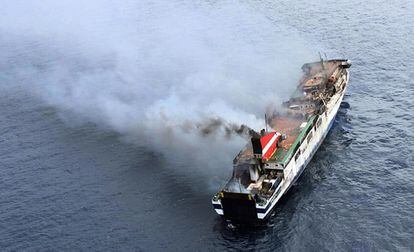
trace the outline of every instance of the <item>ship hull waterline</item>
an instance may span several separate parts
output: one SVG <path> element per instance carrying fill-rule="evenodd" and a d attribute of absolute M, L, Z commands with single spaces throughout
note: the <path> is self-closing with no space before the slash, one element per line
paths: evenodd
<path fill-rule="evenodd" d="M 276 205 L 295 183 L 299 178 L 325 139 L 332 127 L 344 96 L 348 87 L 349 77 L 349 71 L 346 69 L 346 78 L 343 90 L 332 97 L 327 105 L 327 110 L 320 116 L 322 119 L 322 126 L 315 130 L 313 129 L 307 134 L 313 134 L 312 140 L 308 143 L 303 142 L 299 148 L 303 151 L 297 160 L 292 159 L 287 166 L 285 170 L 287 174 L 286 178 L 283 181 L 278 187 L 272 197 L 268 201 L 266 205 L 261 207 L 257 205 L 256 210 L 257 217 L 253 220 L 265 220 L 269 217 L 275 208 Z M 224 215 L 223 208 L 220 200 L 212 200 L 213 206 L 216 213 L 222 216 Z M 252 220 L 247 220 L 247 222 L 252 221 Z"/>

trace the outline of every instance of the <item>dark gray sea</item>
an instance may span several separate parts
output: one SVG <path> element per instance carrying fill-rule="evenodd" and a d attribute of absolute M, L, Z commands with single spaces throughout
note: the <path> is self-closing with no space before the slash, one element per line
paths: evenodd
<path fill-rule="evenodd" d="M 48 66 L 59 60 L 61 65 L 60 51 L 65 52 L 64 41 L 59 41 L 59 48 L 48 49 L 55 34 L 37 36 L 12 27 L 28 21 L 23 1 L 4 1 L 5 8 L 0 7 L 1 18 L 0 41 L 0 250 L 5 251 L 31 250 L 36 251 L 68 250 L 73 251 L 224 251 L 414 251 L 414 4 L 413 0 L 285 1 L 261 1 L 242 1 L 277 27 L 281 24 L 291 29 L 306 42 L 321 45 L 324 49 L 342 53 L 353 61 L 348 92 L 330 133 L 297 183 L 284 198 L 268 222 L 255 227 L 229 225 L 215 214 L 209 200 L 231 173 L 231 160 L 228 160 L 228 169 L 221 171 L 216 182 L 204 187 L 207 176 L 193 176 L 193 165 L 204 166 L 202 162 L 195 164 L 179 159 L 173 159 L 139 141 L 128 141 L 118 132 L 91 122 L 72 123 L 59 109 L 27 88 L 39 75 L 28 72 L 28 65 L 41 69 L 41 79 L 48 79 Z M 133 3 L 123 8 L 128 17 L 134 17 Z M 60 25 L 64 28 L 67 23 L 76 21 L 76 14 L 70 22 L 67 14 Z M 45 1 L 45 7 L 39 9 L 38 17 L 51 10 Z M 221 1 L 209 1 L 212 8 L 221 9 Z M 71 68 L 81 79 L 84 68 Z M 77 63 L 76 53 L 63 58 Z M 104 31 L 109 24 L 103 22 L 97 30 Z M 119 4 L 116 0 L 108 8 L 108 13 Z M 31 31 L 43 30 L 34 24 Z M 174 170 L 189 171 L 188 176 Z M 82 56 L 80 61 L 89 59 Z"/>

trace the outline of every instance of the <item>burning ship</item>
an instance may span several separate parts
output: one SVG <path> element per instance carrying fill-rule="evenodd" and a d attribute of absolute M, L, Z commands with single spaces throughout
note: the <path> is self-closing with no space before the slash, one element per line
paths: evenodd
<path fill-rule="evenodd" d="M 216 212 L 227 219 L 239 221 L 253 221 L 267 218 L 280 200 L 300 176 L 323 141 L 332 126 L 348 85 L 350 61 L 345 59 L 322 60 L 317 62 L 307 63 L 302 66 L 303 74 L 295 91 L 289 100 L 283 103 L 283 111 L 268 115 L 265 123 L 271 127 L 270 131 L 264 129 L 260 133 L 252 132 L 250 141 L 239 153 L 233 161 L 233 173 L 231 178 L 227 183 L 212 199 L 212 203 Z"/>

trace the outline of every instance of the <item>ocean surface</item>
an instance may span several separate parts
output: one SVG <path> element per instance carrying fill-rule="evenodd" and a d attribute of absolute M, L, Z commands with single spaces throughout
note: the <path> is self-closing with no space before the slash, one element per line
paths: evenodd
<path fill-rule="evenodd" d="M 414 4 L 412 0 L 389 1 L 384 0 L 314 1 L 262 1 L 242 1 L 276 25 L 280 24 L 293 30 L 306 42 L 323 45 L 324 49 L 342 53 L 353 61 L 348 92 L 330 133 L 297 183 L 284 198 L 268 222 L 254 227 L 230 225 L 217 216 L 209 200 L 231 173 L 231 159 L 228 168 L 220 173 L 215 183 L 206 184 L 207 176 L 193 176 L 193 165 L 203 166 L 203 162 L 196 164 L 168 157 L 143 143 L 127 141 L 119 132 L 100 127 L 93 123 L 75 123 L 63 116 L 60 110 L 26 88 L 34 79 L 26 67 L 34 62 L 53 63 L 59 55 L 46 53 L 50 38 L 31 40 L 28 34 L 13 34 L 13 29 L 3 29 L 9 24 L 1 23 L 0 35 L 0 247 L 2 251 L 30 250 L 37 251 L 57 250 L 172 251 L 239 251 L 414 251 L 414 243 Z M 11 27 L 22 20 L 22 15 L 8 19 Z M 1 13 L 19 9 L 11 2 Z M 211 1 L 212 8 L 220 8 L 221 1 Z M 104 23 L 96 29 L 104 30 L 108 24 Z M 129 17 L 134 14 L 133 5 L 129 11 Z M 48 76 L 47 66 L 41 76 Z M 189 171 L 189 175 L 174 170 Z M 81 75 L 83 69 L 74 69 Z"/>

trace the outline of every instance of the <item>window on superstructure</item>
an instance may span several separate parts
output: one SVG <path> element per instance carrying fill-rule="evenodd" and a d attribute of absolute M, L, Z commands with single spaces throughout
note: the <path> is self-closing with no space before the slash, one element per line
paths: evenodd
<path fill-rule="evenodd" d="M 316 127 L 320 127 L 321 123 L 322 123 L 322 119 L 320 118 L 319 118 L 316 125 L 318 126 Z"/>
<path fill-rule="evenodd" d="M 310 132 L 307 138 L 307 142 L 309 145 L 309 141 L 310 142 L 313 135 L 313 132 Z"/>
<path fill-rule="evenodd" d="M 301 152 L 302 151 L 298 150 L 294 158 L 295 158 L 295 163 L 297 161 L 301 153 Z"/>

